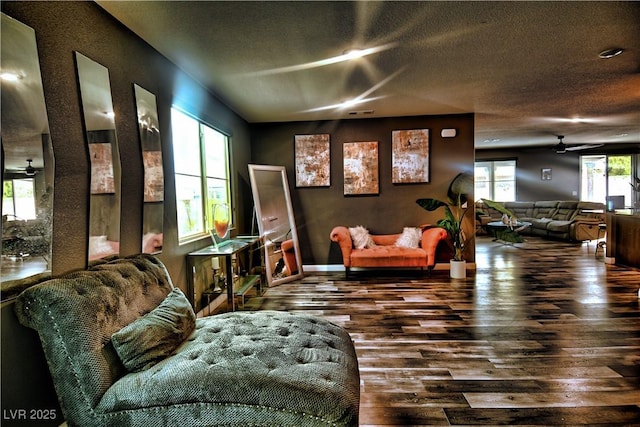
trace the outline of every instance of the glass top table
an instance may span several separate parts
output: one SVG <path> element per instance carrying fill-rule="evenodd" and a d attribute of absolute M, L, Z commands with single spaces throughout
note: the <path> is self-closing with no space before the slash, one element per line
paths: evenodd
<path fill-rule="evenodd" d="M 492 241 L 500 241 L 508 243 L 521 243 L 525 240 L 519 235 L 519 232 L 524 230 L 531 226 L 532 222 L 521 221 L 517 221 L 514 223 L 506 223 L 502 221 L 494 221 L 486 224 L 487 230 L 490 233 L 495 237 Z"/>
<path fill-rule="evenodd" d="M 190 252 L 188 256 L 198 257 L 199 256 L 207 257 L 208 256 L 221 256 L 232 255 L 238 252 L 243 250 L 249 246 L 250 242 L 242 240 L 237 240 L 229 240 L 219 243 L 216 247 L 215 245 L 211 245 L 196 251 Z"/>
<path fill-rule="evenodd" d="M 211 245 L 187 254 L 187 282 L 188 292 L 193 305 L 195 305 L 195 270 L 197 260 L 205 258 L 224 257 L 226 270 L 224 275 L 230 280 L 226 287 L 227 293 L 227 300 L 229 312 L 235 310 L 233 283 L 232 259 L 233 255 L 237 254 L 260 242 L 260 236 L 240 236 L 221 242 L 216 245 Z"/>

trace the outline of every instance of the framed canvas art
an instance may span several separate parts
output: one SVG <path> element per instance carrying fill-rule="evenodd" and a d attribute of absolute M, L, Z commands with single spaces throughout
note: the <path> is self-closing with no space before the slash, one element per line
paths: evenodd
<path fill-rule="evenodd" d="M 295 157 L 295 181 L 296 187 L 321 187 L 330 186 L 330 134 L 314 134 L 312 135 L 295 135 L 294 147 Z"/>
<path fill-rule="evenodd" d="M 392 132 L 392 183 L 396 184 L 403 183 L 425 183 L 429 182 L 429 129 L 420 129 L 418 130 L 396 130 Z"/>
<path fill-rule="evenodd" d="M 375 195 L 379 194 L 379 178 L 378 155 L 378 141 L 370 142 L 349 142 L 343 144 L 344 180 L 344 195 Z"/>

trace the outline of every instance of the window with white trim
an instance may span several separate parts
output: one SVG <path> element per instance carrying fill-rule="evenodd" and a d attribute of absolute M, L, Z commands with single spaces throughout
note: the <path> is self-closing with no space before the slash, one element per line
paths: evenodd
<path fill-rule="evenodd" d="M 493 161 L 481 161 L 475 162 L 475 196 L 476 200 L 483 198 L 491 200 L 503 202 L 516 200 L 516 160 L 497 160 Z"/>
<path fill-rule="evenodd" d="M 35 183 L 33 178 L 16 178 L 12 179 L 7 179 L 3 180 L 2 213 L 7 216 L 10 220 L 29 220 L 36 219 Z"/>
<path fill-rule="evenodd" d="M 172 132 L 176 193 L 176 206 L 178 225 L 178 235 L 180 243 L 192 240 L 208 233 L 213 227 L 213 212 L 217 204 L 226 203 L 233 213 L 231 192 L 229 142 L 228 136 L 173 107 L 172 109 Z M 232 214 L 230 227 L 234 227 Z"/>
<path fill-rule="evenodd" d="M 584 155 L 580 156 L 580 200 L 599 202 L 605 203 L 608 197 L 615 196 L 622 197 L 625 206 L 631 207 L 635 201 L 635 195 L 633 191 L 634 176 L 633 172 L 634 168 L 634 160 L 632 155 Z"/>

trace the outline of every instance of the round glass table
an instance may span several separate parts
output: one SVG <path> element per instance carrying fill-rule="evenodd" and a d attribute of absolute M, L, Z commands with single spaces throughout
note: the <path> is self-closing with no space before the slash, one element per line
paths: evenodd
<path fill-rule="evenodd" d="M 532 225 L 532 223 L 524 221 L 519 221 L 506 223 L 502 221 L 494 221 L 486 224 L 487 232 L 494 237 L 493 241 L 501 241 L 507 243 L 522 243 L 524 240 L 519 233 Z"/>

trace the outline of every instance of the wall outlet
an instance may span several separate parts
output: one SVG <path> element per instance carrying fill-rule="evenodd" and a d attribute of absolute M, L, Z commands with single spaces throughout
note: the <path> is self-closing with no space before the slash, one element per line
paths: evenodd
<path fill-rule="evenodd" d="M 578 194 L 579 193 L 575 190 L 572 191 L 572 196 L 577 196 Z"/>

